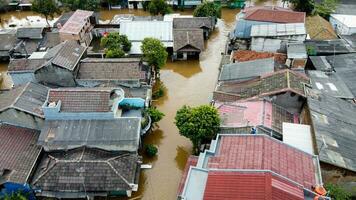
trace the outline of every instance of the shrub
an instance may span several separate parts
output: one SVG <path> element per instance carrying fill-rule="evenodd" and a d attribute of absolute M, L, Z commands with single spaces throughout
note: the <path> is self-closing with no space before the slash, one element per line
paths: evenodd
<path fill-rule="evenodd" d="M 146 155 L 150 157 L 152 157 L 156 156 L 156 155 L 158 151 L 157 147 L 151 144 L 147 144 L 149 145 L 146 145 L 145 150 Z"/>

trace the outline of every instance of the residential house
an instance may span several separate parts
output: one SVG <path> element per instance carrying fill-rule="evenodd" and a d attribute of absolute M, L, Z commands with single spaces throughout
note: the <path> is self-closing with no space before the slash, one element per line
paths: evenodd
<path fill-rule="evenodd" d="M 232 81 L 244 81 L 257 78 L 263 75 L 268 74 L 274 72 L 275 68 L 275 65 L 274 58 L 267 58 L 265 59 L 259 59 L 250 61 L 233 63 L 224 65 L 222 66 L 218 80 L 219 82 Z"/>
<path fill-rule="evenodd" d="M 173 32 L 173 54 L 172 59 L 178 59 L 187 60 L 189 56 L 190 57 L 195 57 L 199 58 L 200 53 L 204 50 L 204 41 L 203 30 L 199 29 L 174 29 Z"/>
<path fill-rule="evenodd" d="M 329 21 L 318 15 L 313 15 L 315 16 L 308 16 L 306 19 L 306 23 L 305 23 L 308 36 L 311 40 L 331 40 L 338 39 L 338 37 Z"/>
<path fill-rule="evenodd" d="M 5 124 L 0 124 L 0 198 L 2 199 L 6 196 L 18 191 L 29 192 L 28 200 L 34 200 L 35 198 L 29 185 L 31 177 L 35 169 L 36 164 L 41 152 L 41 147 L 36 144 L 39 135 L 39 131 L 34 130 Z"/>
<path fill-rule="evenodd" d="M 315 151 L 319 157 L 321 164 L 323 179 L 326 182 L 332 182 L 344 188 L 355 196 L 356 192 L 354 187 L 356 183 L 356 159 L 355 155 L 356 129 L 356 107 L 354 103 L 350 103 L 344 100 L 330 96 L 324 93 L 317 94 L 312 90 L 308 90 L 308 99 L 302 117 L 303 123 L 311 125 L 314 137 Z"/>
<path fill-rule="evenodd" d="M 234 51 L 231 58 L 234 63 L 237 62 L 243 62 L 257 60 L 259 59 L 274 58 L 275 64 L 279 65 L 279 68 L 284 68 L 287 59 L 287 55 L 285 54 L 279 53 L 263 52 L 259 52 L 247 50 L 237 50 L 239 51 Z"/>
<path fill-rule="evenodd" d="M 5 61 L 10 59 L 10 55 L 9 51 L 13 48 L 16 43 L 16 30 L 12 29 L 0 29 L 0 60 Z"/>
<path fill-rule="evenodd" d="M 345 83 L 343 79 L 337 74 L 339 73 L 331 72 L 327 72 L 316 70 L 308 70 L 307 73 L 310 79 L 311 85 L 314 91 L 319 91 L 319 93 L 324 93 L 337 98 L 347 99 L 351 100 L 355 98 L 354 94 L 353 94 Z"/>
<path fill-rule="evenodd" d="M 50 32 L 46 32 L 43 39 L 40 44 L 39 46 L 39 50 L 41 51 L 45 51 L 54 47 L 61 43 L 59 33 L 58 31 L 54 31 Z"/>
<path fill-rule="evenodd" d="M 341 35 L 350 35 L 354 33 L 356 33 L 356 15 L 335 14 L 331 14 L 329 20 L 331 24 L 337 33 Z"/>
<path fill-rule="evenodd" d="M 27 128 L 39 130 L 42 128 L 43 123 L 44 119 L 44 115 L 42 107 L 46 100 L 48 91 L 48 88 L 42 85 L 35 83 L 30 82 L 25 85 L 20 86 L 15 88 L 11 90 L 0 93 L 0 121 L 5 123 Z"/>
<path fill-rule="evenodd" d="M 136 153 L 140 146 L 140 142 L 141 122 L 140 118 L 136 118 L 122 117 L 123 118 L 109 119 L 81 120 L 71 120 L 67 119 L 53 120 L 46 120 L 42 129 L 41 134 L 38 140 L 39 145 L 43 146 L 44 150 L 48 152 L 51 151 L 65 151 L 82 147 L 95 148 L 107 151 L 120 151 Z"/>
<path fill-rule="evenodd" d="M 16 44 L 10 51 L 10 56 L 14 58 L 21 58 L 25 57 L 25 58 L 29 57 L 32 53 L 38 51 L 39 47 L 40 44 L 43 38 L 44 32 L 44 28 L 42 27 L 24 27 L 22 28 L 18 28 L 16 33 L 16 37 L 17 39 Z"/>
<path fill-rule="evenodd" d="M 74 11 L 69 11 L 71 12 L 65 12 L 60 16 L 59 17 L 54 23 L 53 26 L 53 28 L 58 29 L 60 29 L 69 19 L 74 13 Z"/>
<path fill-rule="evenodd" d="M 344 54 L 355 53 L 356 49 L 349 45 L 345 40 L 341 39 L 337 39 L 333 40 L 307 40 L 304 42 L 306 46 L 307 52 L 309 56 L 324 56 L 333 55 Z"/>
<path fill-rule="evenodd" d="M 305 84 L 309 83 L 309 80 L 307 76 L 301 73 L 290 70 L 280 70 L 280 71 L 264 75 L 258 78 L 247 81 L 241 82 L 236 82 L 232 81 L 228 82 L 219 82 L 214 92 L 213 97 L 214 101 L 227 102 L 231 102 L 241 100 L 245 100 L 268 99 L 274 103 L 278 105 L 283 107 L 292 113 L 299 112 L 304 101 L 305 96 L 304 91 Z"/>
<path fill-rule="evenodd" d="M 195 7 L 201 4 L 203 2 L 200 0 L 172 0 L 172 5 L 179 8 L 190 8 Z"/>
<path fill-rule="evenodd" d="M 49 152 L 44 155 L 39 164 L 31 183 L 32 187 L 37 192 L 36 196 L 42 197 L 65 198 L 83 198 L 94 199 L 94 197 L 101 196 L 105 197 L 110 196 L 131 196 L 132 191 L 137 191 L 140 171 L 141 158 L 136 154 L 121 152 L 111 152 L 94 148 L 83 147 L 66 151 L 65 153 L 61 152 Z"/>
<path fill-rule="evenodd" d="M 58 22 L 57 26 L 59 30 L 59 34 L 61 42 L 63 42 L 69 40 L 73 40 L 85 45 L 88 46 L 90 45 L 92 39 L 91 30 L 96 22 L 96 18 L 94 14 L 94 12 L 90 11 L 80 10 L 76 10 L 69 18 L 65 23 L 66 24 L 59 24 Z"/>
<path fill-rule="evenodd" d="M 80 45 L 74 41 L 68 40 L 58 45 L 46 53 L 46 58 L 52 58 L 39 68 L 35 70 L 35 77 L 37 81 L 46 85 L 60 86 L 65 87 L 71 87 L 76 86 L 75 78 L 77 74 L 79 67 L 78 69 L 80 59 L 82 58 L 86 51 L 86 48 Z"/>
<path fill-rule="evenodd" d="M 215 26 L 215 21 L 216 19 L 212 17 L 180 17 L 176 18 L 173 18 L 173 29 L 203 29 L 204 35 L 204 39 L 208 39 L 209 36 L 212 31 L 214 30 Z"/>
<path fill-rule="evenodd" d="M 272 24 L 301 23 L 305 23 L 305 12 L 297 12 L 284 8 L 278 7 L 272 6 L 274 7 L 266 7 L 254 6 L 252 7 L 247 7 L 237 14 L 236 19 L 236 23 L 235 28 L 233 32 L 233 38 L 247 39 L 251 37 L 251 27 L 254 25 L 267 25 Z"/>
<path fill-rule="evenodd" d="M 18 59 L 11 59 L 9 64 L 8 67 L 8 72 L 13 82 L 14 86 L 17 86 L 25 84 L 29 82 L 37 82 L 34 72 L 47 62 L 47 60 L 45 59 L 37 59 L 22 58 Z"/>
<path fill-rule="evenodd" d="M 252 128 L 256 129 L 256 133 L 265 134 L 269 135 L 273 137 L 281 140 L 283 136 L 282 126 L 283 122 L 299 123 L 299 113 L 292 113 L 282 107 L 265 100 L 257 100 L 255 101 L 227 102 L 215 102 L 214 105 L 217 109 L 219 113 L 221 120 L 221 129 L 220 133 L 238 133 L 234 132 L 240 128 L 242 128 L 242 134 L 250 133 L 252 130 Z"/>
<path fill-rule="evenodd" d="M 319 166 L 318 157 L 307 153 L 288 145 L 266 135 L 238 135 L 218 135 L 216 140 L 213 140 L 209 150 L 206 150 L 197 157 L 191 157 L 185 168 L 183 176 L 178 189 L 178 199 L 192 199 L 196 200 L 223 199 L 290 199 L 297 200 L 312 199 L 317 195 L 312 192 L 312 187 L 322 184 Z"/>
<path fill-rule="evenodd" d="M 120 35 L 126 35 L 131 43 L 132 44 L 131 49 L 129 53 L 135 55 L 141 55 L 142 53 L 141 48 L 141 44 L 144 39 L 148 37 L 156 38 L 161 41 L 166 48 L 171 49 L 173 48 L 173 35 L 172 22 L 166 21 L 122 21 L 120 24 Z M 145 30 L 143 31 L 136 31 L 138 30 Z"/>
<path fill-rule="evenodd" d="M 355 67 L 356 63 L 356 53 L 351 53 L 353 54 L 345 54 L 329 56 L 311 56 L 310 58 L 312 65 L 307 68 L 310 69 L 314 69 L 326 72 L 336 72 L 337 76 L 343 81 L 351 92 L 352 92 L 353 96 L 356 96 L 356 83 L 355 85 L 356 69 Z"/>
<path fill-rule="evenodd" d="M 90 58 L 86 58 L 81 61 L 76 81 L 79 86 L 90 87 L 96 87 L 104 85 L 110 84 L 110 87 L 126 86 L 127 87 L 139 87 L 143 85 L 151 85 L 152 74 L 151 73 L 151 68 L 144 63 L 138 58 L 100 59 Z"/>
<path fill-rule="evenodd" d="M 256 51 L 276 52 L 285 53 L 287 52 L 287 44 L 290 42 L 303 42 L 306 38 L 306 31 L 304 23 L 289 23 L 285 24 L 273 24 L 251 25 L 251 33 L 250 35 L 252 39 L 251 44 L 251 50 Z"/>
<path fill-rule="evenodd" d="M 290 68 L 295 69 L 300 69 L 304 70 L 308 57 L 305 45 L 303 44 L 305 43 L 290 43 L 288 44 L 287 45 L 287 55 L 288 59 L 287 64 Z"/>

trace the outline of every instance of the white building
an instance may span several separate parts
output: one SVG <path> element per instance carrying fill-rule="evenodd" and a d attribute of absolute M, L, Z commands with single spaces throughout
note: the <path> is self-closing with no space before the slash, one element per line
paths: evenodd
<path fill-rule="evenodd" d="M 331 20 L 329 20 L 337 34 L 344 35 L 350 35 L 354 33 L 356 33 L 356 15 L 351 15 L 335 14 L 331 14 L 330 19 Z"/>

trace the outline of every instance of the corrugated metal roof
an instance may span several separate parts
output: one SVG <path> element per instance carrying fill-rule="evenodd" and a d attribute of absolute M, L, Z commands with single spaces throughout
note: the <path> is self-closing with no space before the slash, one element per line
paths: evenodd
<path fill-rule="evenodd" d="M 172 22 L 164 21 L 123 21 L 120 25 L 120 34 L 125 35 L 127 36 L 129 40 L 135 42 L 142 41 L 146 38 L 148 37 L 152 37 L 158 39 L 163 42 L 173 42 L 173 37 L 172 26 Z M 173 48 L 173 43 L 172 44 L 171 48 L 172 46 Z"/>
<path fill-rule="evenodd" d="M 271 24 L 253 25 L 251 28 L 251 37 L 264 37 L 281 36 L 300 35 L 305 35 L 306 31 L 304 23 L 291 23 L 289 24 Z"/>
<path fill-rule="evenodd" d="M 287 46 L 287 54 L 288 58 L 305 59 L 309 58 L 308 57 L 305 45 L 302 43 L 289 43 Z"/>
<path fill-rule="evenodd" d="M 283 142 L 294 147 L 313 155 L 314 153 L 312 140 L 311 131 L 311 127 L 308 125 L 298 124 L 283 122 Z"/>
<path fill-rule="evenodd" d="M 46 120 L 39 138 L 38 143 L 43 146 L 46 151 L 61 150 L 65 150 L 72 149 L 84 146 L 111 151 L 126 151 L 135 152 L 139 147 L 141 124 L 141 120 L 138 118 L 116 118 L 118 119 L 106 120 Z"/>
<path fill-rule="evenodd" d="M 250 79 L 255 78 L 268 73 L 274 72 L 274 59 L 273 57 L 271 58 L 261 59 L 250 61 L 233 63 L 224 65 L 221 70 L 219 81 L 240 80 L 242 80 L 241 81 Z"/>

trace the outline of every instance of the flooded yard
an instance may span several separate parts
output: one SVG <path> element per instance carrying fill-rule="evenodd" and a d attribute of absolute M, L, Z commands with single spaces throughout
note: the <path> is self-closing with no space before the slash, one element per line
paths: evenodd
<path fill-rule="evenodd" d="M 159 123 L 158 128 L 144 138 L 144 144 L 153 144 L 158 146 L 158 155 L 153 159 L 144 158 L 144 163 L 148 163 L 153 165 L 153 169 L 147 169 L 142 172 L 139 189 L 130 199 L 157 200 L 165 200 L 176 199 L 177 188 L 187 159 L 191 152 L 191 144 L 189 140 L 179 135 L 178 131 L 174 124 L 174 119 L 177 109 L 184 105 L 194 106 L 204 104 L 208 104 L 216 83 L 221 54 L 224 50 L 228 33 L 233 29 L 235 21 L 235 16 L 240 10 L 223 9 L 222 14 L 222 18 L 218 22 L 215 30 L 206 43 L 206 48 L 202 53 L 199 60 L 168 62 L 166 66 L 162 69 L 160 78 L 166 89 L 165 95 L 153 103 L 161 111 L 166 115 Z M 149 14 L 141 10 L 125 10 L 102 10 L 100 14 L 102 22 L 108 22 L 115 14 L 124 13 L 131 13 L 137 15 L 147 15 Z M 0 15 L 1 19 L 19 19 L 26 16 L 16 12 L 12 12 L 4 15 Z M 266 3 L 266 1 L 257 0 L 255 3 L 261 5 Z M 2 64 L 0 70 L 6 71 L 6 65 Z M 191 9 L 182 13 L 185 14 L 192 14 Z M 270 4 L 275 4 L 279 1 L 267 1 Z M 30 11 L 28 14 L 34 15 Z M 6 25 L 3 21 L 2 26 Z"/>

